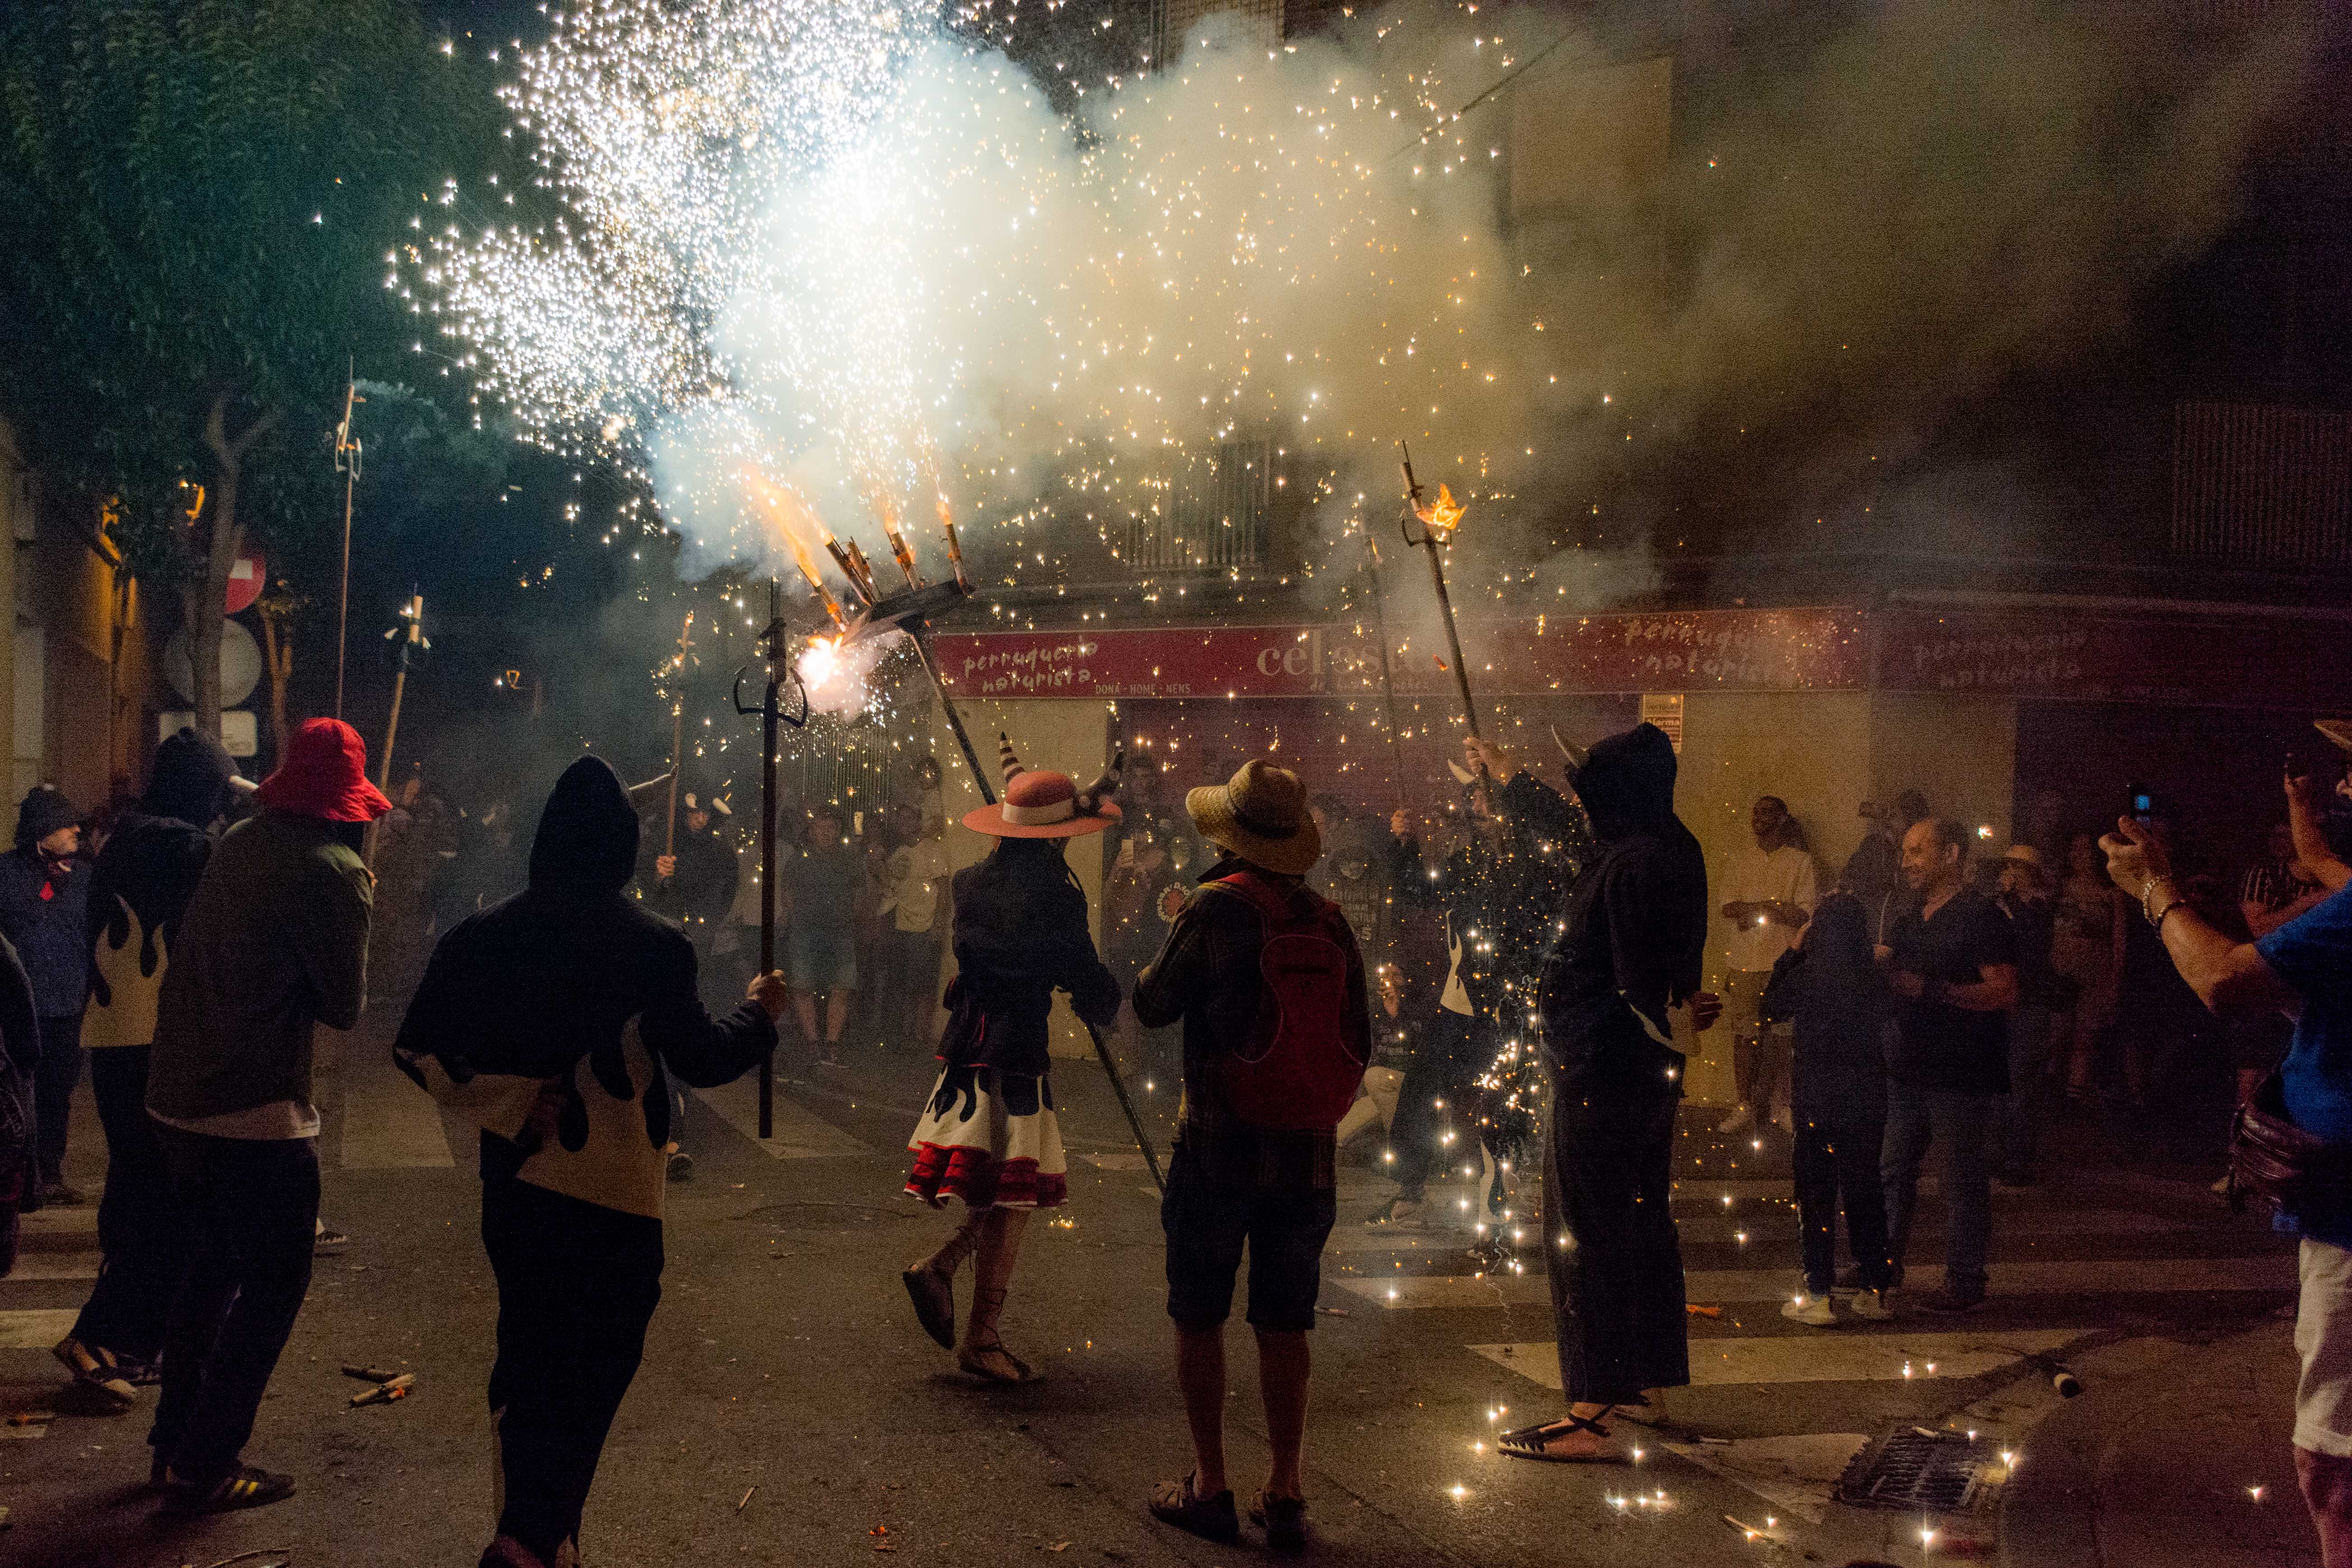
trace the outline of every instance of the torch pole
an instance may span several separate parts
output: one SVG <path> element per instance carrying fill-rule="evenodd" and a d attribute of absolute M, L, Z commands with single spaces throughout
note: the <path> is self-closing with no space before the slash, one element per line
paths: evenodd
<path fill-rule="evenodd" d="M 762 977 L 775 971 L 777 855 L 775 834 L 778 801 L 778 737 L 784 639 L 780 583 L 772 575 L 768 595 L 766 700 L 762 703 L 760 843 L 761 906 L 758 971 Z M 764 1142 L 773 1136 L 773 1047 L 761 1057 L 758 1079 L 757 1120 L 758 1137 Z"/>
<path fill-rule="evenodd" d="M 1400 731 L 1391 663 L 1391 647 L 1387 634 L 1384 612 L 1384 591 L 1380 578 L 1381 560 L 1378 546 L 1368 529 L 1364 533 L 1370 559 L 1367 575 L 1379 647 L 1380 669 L 1393 781 L 1399 809 L 1407 809 L 1408 802 L 1402 767 Z"/>
<path fill-rule="evenodd" d="M 1453 672 L 1470 735 L 1480 738 L 1478 720 L 1465 666 L 1453 608 L 1441 559 L 1439 540 L 1433 534 L 1425 534 L 1421 543 L 1427 552 L 1435 594 L 1442 609 Z"/>
<path fill-rule="evenodd" d="M 682 747 L 683 689 L 690 644 L 690 631 L 693 614 L 690 610 L 686 616 L 678 645 L 677 671 L 673 682 L 673 732 L 672 761 L 667 790 L 667 805 L 664 856 L 674 856 Z"/>
<path fill-rule="evenodd" d="M 970 775 L 984 804 L 994 805 L 998 800 L 969 735 L 957 707 L 941 677 L 927 621 L 916 620 L 904 627 L 914 646 L 922 667 L 936 690 L 950 730 L 966 760 Z"/>
<path fill-rule="evenodd" d="M 1151 1143 L 1143 1128 L 1102 1033 L 1092 1023 L 1083 1021 L 1118 1102 L 1128 1121 L 1157 1188 L 1165 1195 L 1165 1181 Z"/>

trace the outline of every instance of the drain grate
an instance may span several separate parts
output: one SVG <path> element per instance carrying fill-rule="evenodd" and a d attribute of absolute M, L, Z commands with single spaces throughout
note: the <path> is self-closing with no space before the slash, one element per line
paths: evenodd
<path fill-rule="evenodd" d="M 1953 1433 L 1930 1432 L 1915 1427 L 1899 1430 L 1865 1447 L 1846 1468 L 1836 1487 L 1837 1500 L 1859 1508 L 1942 1514 L 1969 1513 L 1982 1507 L 1994 1496 L 2006 1473 L 1995 1447 Z"/>

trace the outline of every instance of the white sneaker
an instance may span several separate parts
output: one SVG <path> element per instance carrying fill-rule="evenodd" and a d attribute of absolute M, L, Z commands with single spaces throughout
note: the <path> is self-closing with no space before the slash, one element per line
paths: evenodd
<path fill-rule="evenodd" d="M 1746 1131 L 1756 1125 L 1756 1116 L 1752 1108 L 1742 1104 L 1715 1129 L 1718 1134 L 1732 1134 Z"/>
<path fill-rule="evenodd" d="M 1856 1292 L 1850 1303 L 1851 1310 L 1856 1318 L 1878 1321 L 1890 1321 L 1896 1316 L 1895 1291 L 1890 1289 L 1874 1291 L 1864 1290 Z"/>
<path fill-rule="evenodd" d="M 1782 1305 L 1780 1311 L 1783 1317 L 1812 1326 L 1832 1326 L 1836 1320 L 1830 1298 L 1801 1293 Z"/>

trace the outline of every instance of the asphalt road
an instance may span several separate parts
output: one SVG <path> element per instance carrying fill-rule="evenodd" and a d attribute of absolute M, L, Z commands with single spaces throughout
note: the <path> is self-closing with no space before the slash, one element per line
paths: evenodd
<path fill-rule="evenodd" d="M 1991 1553 L 2006 1452 L 2032 1464 L 2032 1426 L 2055 1405 L 2050 1369 L 2066 1363 L 2086 1378 L 2258 1322 L 2290 1300 L 2291 1252 L 2188 1181 L 2102 1163 L 2091 1137 L 2060 1137 L 2046 1185 L 1996 1194 L 1995 1300 L 1973 1317 L 1809 1330 L 1777 1313 L 1795 1280 L 1795 1225 L 1780 1145 L 1690 1135 L 1677 1198 L 1694 1300 L 1723 1310 L 1691 1321 L 1695 1384 L 1650 1414 L 1636 1467 L 1532 1466 L 1480 1449 L 1492 1431 L 1557 1409 L 1539 1258 L 1527 1247 L 1527 1275 L 1481 1269 L 1464 1232 L 1370 1232 L 1360 1220 L 1389 1190 L 1372 1166 L 1348 1166 L 1318 1325 L 1307 1469 L 1318 1558 L 1330 1563 L 1737 1563 L 1921 1558 Z M 784 1088 L 774 1141 L 751 1138 L 750 1083 L 716 1092 L 700 1110 L 698 1179 L 672 1188 L 665 1297 L 590 1504 L 583 1545 L 589 1563 L 1226 1563 L 1262 1554 L 1171 1533 L 1142 1511 L 1150 1483 L 1182 1473 L 1187 1458 L 1161 1295 L 1161 1248 L 1149 1180 L 1094 1067 L 1065 1063 L 1055 1077 L 1072 1157 L 1072 1204 L 1033 1228 L 1006 1321 L 1007 1340 L 1047 1376 L 1014 1391 L 975 1386 L 914 1325 L 897 1276 L 948 1223 L 899 1194 L 902 1142 L 929 1075 L 922 1060 L 898 1056 Z M 472 1564 L 490 1531 L 487 1376 L 495 1298 L 478 1244 L 471 1144 L 370 1047 L 331 1053 L 321 1085 L 328 1215 L 354 1239 L 320 1267 L 247 1455 L 299 1479 L 296 1498 L 256 1513 L 189 1522 L 160 1516 L 146 1492 L 145 1414 L 89 1415 L 47 1356 L 97 1267 L 92 1208 L 39 1216 L 17 1274 L 0 1283 L 0 1410 L 56 1415 L 0 1428 L 0 1556 L 12 1564 L 163 1568 L 282 1546 L 294 1564 Z M 1887 1436 L 1916 1431 L 1978 1434 L 1962 1458 L 1970 1505 L 1941 1516 L 1833 1502 L 1839 1474 L 1868 1469 Z M 1232 1451 L 1236 1481 L 1261 1476 L 1264 1452 L 1248 1346 L 1236 1328 Z M 354 1412 L 338 1364 L 353 1360 L 415 1371 L 413 1399 Z M 1914 1293 L 1937 1282 L 1942 1235 L 1930 1195 L 1912 1265 Z M 94 1119 L 78 1122 L 72 1173 L 95 1191 L 104 1163 Z"/>

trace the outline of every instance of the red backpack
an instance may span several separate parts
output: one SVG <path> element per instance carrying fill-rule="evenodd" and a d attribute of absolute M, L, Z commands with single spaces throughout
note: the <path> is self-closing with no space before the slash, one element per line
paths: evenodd
<path fill-rule="evenodd" d="M 1248 1045 L 1218 1064 L 1225 1100 L 1235 1117 L 1247 1126 L 1268 1131 L 1333 1131 L 1356 1097 L 1367 1062 L 1351 1049 L 1342 1028 L 1353 940 L 1338 906 L 1303 889 L 1289 892 L 1244 870 L 1207 884 L 1245 899 L 1258 910 L 1265 923 L 1258 1005 Z"/>

